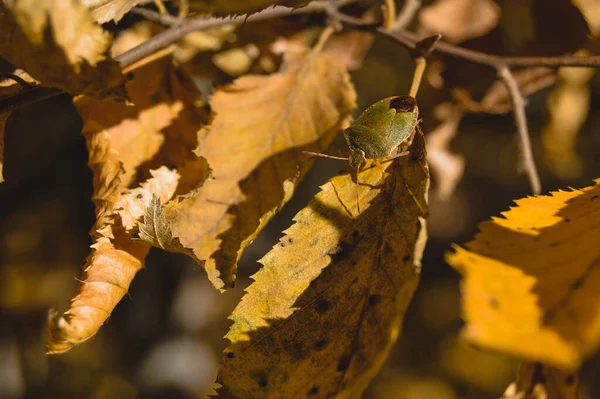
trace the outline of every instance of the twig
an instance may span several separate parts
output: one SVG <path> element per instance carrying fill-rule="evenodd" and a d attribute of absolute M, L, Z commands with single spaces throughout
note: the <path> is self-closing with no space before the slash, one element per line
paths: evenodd
<path fill-rule="evenodd" d="M 396 31 L 405 28 L 413 19 L 416 13 L 421 6 L 421 0 L 406 0 L 404 3 L 402 8 L 398 14 L 393 25 L 393 29 L 392 30 Z"/>
<path fill-rule="evenodd" d="M 289 8 L 280 6 L 276 6 L 248 16 L 242 15 L 230 18 L 210 18 L 188 19 L 183 23 L 173 27 L 155 36 L 143 43 L 116 57 L 121 66 L 125 67 L 145 57 L 162 48 L 174 43 L 191 32 L 229 25 L 239 25 L 246 22 L 254 22 L 299 14 L 322 13 L 334 9 L 353 2 L 354 1 L 340 0 L 332 4 L 328 2 L 313 2 L 305 7 L 293 10 Z"/>
<path fill-rule="evenodd" d="M 253 15 L 228 18 L 181 19 L 171 16 L 164 15 L 157 21 L 172 27 L 128 51 L 116 57 L 116 61 L 124 68 L 172 44 L 191 32 L 228 25 L 237 25 L 247 22 L 253 22 L 299 14 L 324 13 L 328 14 L 329 18 L 350 28 L 374 32 L 390 39 L 413 51 L 421 39 L 420 35 L 403 29 L 415 15 L 419 1 L 407 0 L 403 9 L 395 22 L 395 30 L 389 31 L 379 24 L 367 23 L 360 19 L 349 16 L 338 10 L 342 7 L 357 0 L 339 0 L 334 2 L 324 1 L 315 1 L 304 7 L 293 11 L 284 7 L 269 8 Z M 510 69 L 540 66 L 555 68 L 567 66 L 580 67 L 600 67 L 600 56 L 591 56 L 587 57 L 566 55 L 557 57 L 506 57 L 484 53 L 459 47 L 449 43 L 438 42 L 433 50 L 437 52 L 494 68 L 507 87 L 513 104 L 518 132 L 522 165 L 529 178 L 533 192 L 537 194 L 542 190 L 533 158 L 527 125 L 523 99 Z M 37 86 L 31 89 L 24 90 L 16 96 L 0 102 L 0 113 L 7 112 L 62 93 L 59 89 Z M 149 12 L 144 17 L 153 18 Z"/>
<path fill-rule="evenodd" d="M 0 102 L 0 115 L 9 112 L 22 108 L 35 103 L 41 101 L 51 98 L 64 93 L 62 90 L 56 88 L 40 86 L 36 86 L 29 89 L 24 89 L 17 95 Z"/>
<path fill-rule="evenodd" d="M 170 27 L 179 25 L 185 22 L 185 18 L 176 17 L 172 15 L 167 13 L 163 14 L 146 8 L 140 7 L 135 7 L 129 11 L 133 14 L 139 15 L 150 21 L 158 23 L 162 25 Z"/>
<path fill-rule="evenodd" d="M 504 66 L 498 70 L 498 75 L 504 83 L 507 89 L 513 105 L 513 111 L 519 139 L 520 157 L 520 167 L 528 176 L 531 187 L 534 194 L 541 194 L 541 184 L 533 156 L 527 122 L 525 108 L 525 101 L 520 92 L 517 82 L 508 66 Z"/>
<path fill-rule="evenodd" d="M 178 16 L 181 18 L 186 18 L 189 12 L 189 1 L 187 0 L 179 0 L 179 11 Z"/>
<path fill-rule="evenodd" d="M 383 22 L 382 24 L 385 29 L 389 30 L 393 30 L 396 17 L 396 11 L 395 0 L 384 0 L 384 6 L 382 6 Z"/>
<path fill-rule="evenodd" d="M 28 89 L 32 87 L 28 82 L 19 76 L 15 74 L 6 72 L 0 72 L 0 80 L 5 79 L 9 79 L 14 81 L 20 85 L 23 89 Z"/>

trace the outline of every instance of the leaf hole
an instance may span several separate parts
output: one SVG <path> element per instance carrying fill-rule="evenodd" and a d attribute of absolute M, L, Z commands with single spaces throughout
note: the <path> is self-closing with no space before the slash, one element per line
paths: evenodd
<path fill-rule="evenodd" d="M 407 255 L 402 258 L 403 263 L 405 263 L 409 261 L 410 261 L 411 257 L 410 255 Z"/>
<path fill-rule="evenodd" d="M 229 352 L 225 354 L 226 357 L 230 359 L 235 358 L 235 354 L 233 352 Z"/>
<path fill-rule="evenodd" d="M 319 387 L 315 385 L 308 391 L 308 395 L 309 395 L 313 396 L 318 394 L 319 392 Z"/>

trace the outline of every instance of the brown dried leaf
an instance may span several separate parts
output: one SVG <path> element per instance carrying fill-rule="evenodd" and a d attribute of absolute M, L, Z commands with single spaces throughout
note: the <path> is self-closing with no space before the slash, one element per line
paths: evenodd
<path fill-rule="evenodd" d="M 206 182 L 195 195 L 182 201 L 171 229 L 185 247 L 193 248 L 198 259 L 206 260 L 205 267 L 210 279 L 217 288 L 230 287 L 235 278 L 236 264 L 243 250 L 288 199 L 311 163 L 301 150 L 310 149 L 321 152 L 325 150 L 349 119 L 355 104 L 355 93 L 343 65 L 336 60 L 315 50 L 305 50 L 298 53 L 287 53 L 282 71 L 268 76 L 245 76 L 236 80 L 233 84 L 217 91 L 212 97 L 211 106 L 216 115 L 211 126 L 200 133 L 198 154 L 207 160 L 215 178 Z"/>
<path fill-rule="evenodd" d="M 438 0 L 433 4 L 421 9 L 419 13 L 419 22 L 430 31 L 434 33 L 441 33 L 445 39 L 454 42 L 461 42 L 465 40 L 482 36 L 497 26 L 500 19 L 500 7 L 492 0 Z"/>
<path fill-rule="evenodd" d="M 111 102 L 105 102 L 86 97 L 76 98 L 75 104 L 84 121 L 83 131 L 89 151 L 89 164 L 94 176 L 94 201 L 96 205 L 96 223 L 92 231 L 94 245 L 84 267 L 84 276 L 69 310 L 61 318 L 54 314 L 50 319 L 51 340 L 48 344 L 48 353 L 62 352 L 88 339 L 96 333 L 126 292 L 137 271 L 141 269 L 150 245 L 134 238 L 139 222 L 154 197 L 165 203 L 179 190 L 189 191 L 189 187 L 197 187 L 208 174 L 206 162 L 196 157 L 192 151 L 197 142 L 196 134 L 202 119 L 193 105 L 195 94 L 185 78 L 176 71 L 167 59 L 148 64 L 136 71 L 128 86 L 136 105 L 132 107 Z M 178 167 L 181 173 L 162 166 L 164 163 Z M 139 184 L 146 177 L 146 181 Z"/>
<path fill-rule="evenodd" d="M 111 21 L 117 22 L 128 12 L 134 7 L 139 4 L 142 0 L 82 0 L 83 5 L 89 8 L 95 21 L 99 23 L 105 23 Z"/>
<path fill-rule="evenodd" d="M 160 199 L 154 196 L 145 210 L 144 221 L 138 224 L 139 232 L 139 238 L 153 246 L 170 252 L 186 254 L 198 262 L 201 263 L 195 256 L 192 250 L 183 246 L 177 237 L 173 236 L 170 226 L 172 220 L 174 216 L 173 212 L 176 211 L 175 202 L 167 206 L 162 206 Z"/>
<path fill-rule="evenodd" d="M 77 0 L 17 0 L 10 2 L 0 2 L 0 55 L 16 66 L 25 70 L 46 85 L 57 87 L 73 94 L 84 94 L 99 98 L 110 98 L 120 100 L 125 98 L 124 77 L 117 62 L 110 58 L 108 54 L 111 41 L 110 34 L 94 23 L 88 10 Z"/>
<path fill-rule="evenodd" d="M 371 163 L 359 175 L 359 189 L 360 213 L 357 208 L 356 187 L 352 176 L 345 174 L 330 179 L 310 204 L 295 216 L 296 223 L 286 231 L 286 235 L 261 261 L 263 268 L 253 277 L 255 281 L 230 317 L 234 322 L 226 337 L 230 342 L 225 351 L 218 380 L 222 387 L 218 390 L 219 398 L 358 398 L 381 367 L 401 331 L 404 314 L 419 280 L 421 258 L 427 238 L 425 226 L 429 180 L 422 134 L 417 134 L 410 150 L 412 156 L 383 163 L 384 174 Z"/>
<path fill-rule="evenodd" d="M 128 223 L 134 223 L 135 209 L 143 209 L 155 195 L 167 200 L 174 194 L 178 177 L 176 173 L 165 169 L 155 171 L 156 176 L 143 183 L 140 188 L 119 192 L 120 184 L 119 173 L 114 174 L 115 170 L 108 171 L 112 179 L 105 185 L 95 172 L 95 198 L 97 218 L 94 234 L 95 242 L 83 268 L 84 272 L 76 296 L 71 302 L 69 310 L 59 316 L 53 309 L 49 314 L 49 325 L 50 339 L 47 345 L 47 354 L 62 353 L 92 337 L 109 317 L 113 309 L 127 292 L 128 288 L 136 273 L 143 267 L 145 257 L 150 247 L 147 243 L 134 241 L 130 231 L 137 225 L 123 226 L 123 216 Z M 94 153 L 95 157 L 90 154 L 90 164 L 95 171 L 103 168 L 97 164 L 105 161 L 113 167 L 118 162 L 114 157 L 114 151 L 104 149 Z M 98 142 L 91 140 L 87 144 Z M 146 193 L 140 197 L 141 192 Z"/>

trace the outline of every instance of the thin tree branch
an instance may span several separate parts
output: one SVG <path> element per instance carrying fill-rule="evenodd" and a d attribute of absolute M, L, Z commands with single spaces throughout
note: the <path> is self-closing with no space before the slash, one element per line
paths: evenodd
<path fill-rule="evenodd" d="M 176 17 L 172 15 L 167 13 L 163 14 L 146 8 L 140 7 L 135 7 L 129 11 L 133 14 L 139 15 L 150 21 L 158 23 L 162 25 L 170 27 L 179 25 L 185 22 L 185 18 Z"/>
<path fill-rule="evenodd" d="M 403 29 L 410 24 L 417 12 L 421 6 L 421 0 L 405 0 L 402 8 L 398 14 L 393 25 L 393 30 L 398 30 Z"/>
<path fill-rule="evenodd" d="M 23 89 L 28 89 L 32 87 L 26 80 L 15 74 L 6 72 L 0 72 L 0 80 L 3 79 L 9 79 L 14 81 L 20 85 Z"/>
<path fill-rule="evenodd" d="M 507 89 L 513 105 L 513 112 L 518 133 L 520 154 L 520 169 L 527 174 L 533 194 L 541 194 L 541 184 L 534 159 L 530 139 L 525 109 L 525 101 L 519 89 L 518 84 L 508 66 L 504 66 L 498 70 L 498 74 L 504 83 Z"/>
<path fill-rule="evenodd" d="M 318 1 L 310 3 L 308 6 L 293 10 L 289 8 L 281 6 L 276 6 L 251 15 L 242 15 L 230 18 L 210 18 L 188 19 L 183 23 L 173 27 L 155 36 L 143 43 L 116 57 L 116 59 L 123 68 L 157 51 L 174 43 L 188 34 L 197 31 L 229 25 L 238 25 L 248 22 L 254 22 L 283 17 L 302 14 L 321 13 L 325 12 L 331 9 L 335 9 L 355 1 L 341 0 L 332 4 L 327 1 Z"/>

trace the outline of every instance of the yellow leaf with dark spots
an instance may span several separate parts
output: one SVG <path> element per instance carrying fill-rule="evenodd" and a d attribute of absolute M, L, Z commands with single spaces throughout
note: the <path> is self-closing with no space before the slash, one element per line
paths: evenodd
<path fill-rule="evenodd" d="M 359 398 L 367 385 L 380 368 L 401 331 L 404 314 L 419 280 L 422 253 L 426 242 L 425 221 L 429 180 L 422 134 L 417 134 L 411 148 L 411 155 L 383 163 L 385 174 L 372 164 L 359 174 L 360 214 L 356 202 L 356 187 L 351 176 L 346 174 L 332 178 L 305 208 L 294 217 L 295 223 L 281 240 L 261 261 L 263 268 L 253 277 L 255 281 L 230 317 L 235 322 L 226 337 L 230 342 L 225 351 L 218 380 L 222 386 L 218 391 L 220 398 Z"/>
<path fill-rule="evenodd" d="M 596 351 L 600 342 L 600 246 L 597 241 L 600 230 L 600 180 L 596 180 L 596 185 L 579 190 L 559 191 L 548 196 L 530 197 L 515 201 L 517 206 L 504 213 L 502 217 L 481 224 L 479 234 L 463 248 L 456 246 L 456 252 L 447 256 L 448 262 L 462 274 L 463 316 L 467 324 L 464 330 L 464 337 L 478 345 L 569 370 L 577 369 L 581 362 Z"/>
<path fill-rule="evenodd" d="M 79 0 L 15 0 L 10 2 L 0 2 L 0 55 L 14 65 L 25 70 L 32 76 L 46 85 L 56 87 L 72 94 L 84 94 L 97 98 L 109 98 L 122 100 L 126 97 L 124 85 L 125 78 L 122 74 L 119 64 L 109 56 L 109 50 L 112 40 L 110 34 L 94 23 L 91 14 Z"/>
<path fill-rule="evenodd" d="M 197 154 L 208 161 L 214 178 L 203 184 L 194 195 L 180 202 L 172 230 L 186 248 L 192 248 L 198 259 L 204 260 L 209 279 L 220 289 L 230 287 L 235 279 L 237 261 L 243 250 L 290 197 L 294 189 L 312 163 L 311 159 L 300 151 L 307 150 L 322 152 L 329 146 L 340 130 L 348 124 L 355 102 L 356 95 L 344 66 L 338 61 L 317 50 L 304 50 L 287 54 L 281 72 L 266 76 L 249 75 L 239 78 L 234 83 L 215 92 L 211 100 L 211 106 L 215 116 L 211 126 L 200 132 Z"/>

